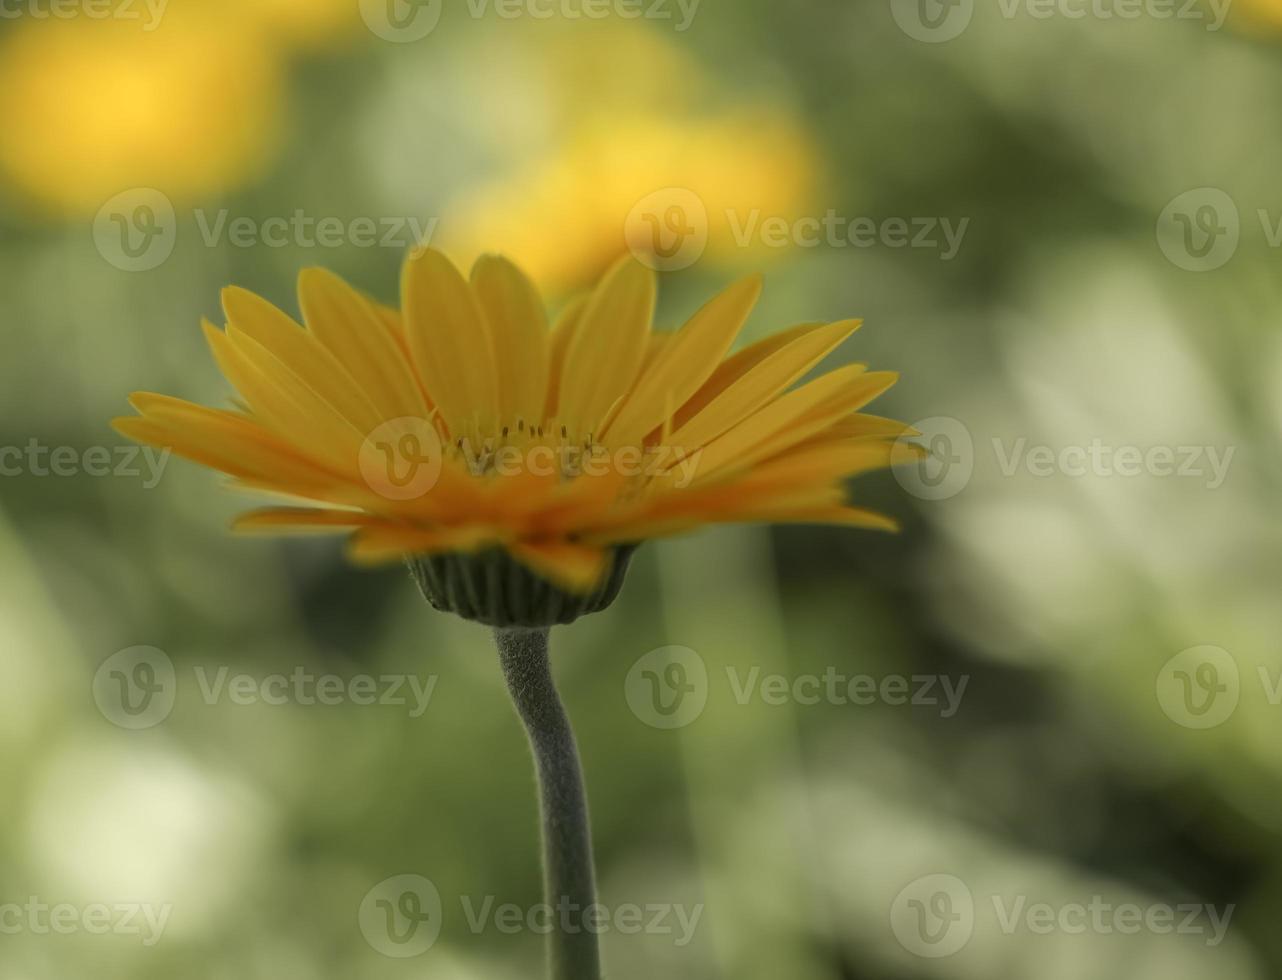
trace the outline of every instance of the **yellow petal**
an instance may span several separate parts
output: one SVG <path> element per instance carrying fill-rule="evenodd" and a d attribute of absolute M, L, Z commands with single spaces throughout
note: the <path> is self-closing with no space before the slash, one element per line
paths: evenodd
<path fill-rule="evenodd" d="M 239 332 L 251 338 L 257 346 L 269 352 L 295 376 L 360 431 L 367 432 L 383 421 L 374 404 L 339 360 L 312 335 L 275 306 L 253 293 L 237 287 L 229 287 L 221 294 L 231 333 Z"/>
<path fill-rule="evenodd" d="M 571 343 L 583 320 L 583 316 L 591 295 L 583 295 L 571 300 L 559 315 L 548 339 L 548 380 L 542 421 L 552 419 L 558 412 L 562 382 L 565 372 L 565 361 Z"/>
<path fill-rule="evenodd" d="M 266 533 L 273 534 L 290 532 L 307 533 L 331 533 L 347 531 L 359 527 L 382 523 L 380 518 L 356 511 L 301 507 L 303 508 L 275 508 L 252 511 L 238 516 L 233 522 L 232 529 L 238 533 Z"/>
<path fill-rule="evenodd" d="M 402 313 L 412 355 L 429 396 L 442 414 L 452 436 L 466 436 L 478 425 L 487 432 L 497 419 L 498 404 L 493 346 L 485 317 L 470 285 L 448 259 L 437 250 L 427 249 L 412 253 L 405 264 L 402 276 Z"/>
<path fill-rule="evenodd" d="M 865 373 L 861 365 L 849 365 L 837 369 L 779 398 L 735 426 L 703 449 L 697 463 L 696 484 L 716 477 L 724 472 L 747 468 L 815 435 L 844 415 L 856 410 L 894 384 L 899 376 L 892 372 Z M 679 438 L 674 435 L 674 442 L 680 444 Z"/>
<path fill-rule="evenodd" d="M 713 523 L 730 523 L 736 520 L 735 513 L 749 509 L 747 504 L 724 492 L 715 497 L 674 494 L 663 499 L 662 504 L 647 511 L 605 522 L 581 535 L 584 543 L 609 546 L 634 541 L 673 536 Z M 810 489 L 805 493 L 779 498 L 784 506 L 833 506 L 845 498 L 841 492 L 831 488 Z"/>
<path fill-rule="evenodd" d="M 823 323 L 803 323 L 755 342 L 722 362 L 707 381 L 684 405 L 679 405 L 673 428 L 679 428 L 700 412 L 717 397 L 752 368 L 771 355 L 798 339 L 827 325 Z"/>
<path fill-rule="evenodd" d="M 768 403 L 814 367 L 858 328 L 860 321 L 852 320 L 834 323 L 808 330 L 777 351 L 764 357 L 724 390 L 705 407 L 672 433 L 669 444 L 689 452 L 706 445 Z"/>
<path fill-rule="evenodd" d="M 514 424 L 517 419 L 536 425 L 540 422 L 547 385 L 548 359 L 547 341 L 548 325 L 546 312 L 534 285 L 516 266 L 504 258 L 486 255 L 476 261 L 471 274 L 472 285 L 487 319 L 493 343 L 498 387 L 499 417 L 503 424 Z"/>
<path fill-rule="evenodd" d="M 819 434 L 815 440 L 876 439 L 880 438 L 895 439 L 922 435 L 912 426 L 903 422 L 874 415 L 855 413 L 839 420 L 831 427 Z"/>
<path fill-rule="evenodd" d="M 536 573 L 568 591 L 585 593 L 599 585 L 608 568 L 609 562 L 608 552 L 601 548 L 561 541 L 539 542 L 541 543 L 515 542 L 507 546 L 512 556 Z"/>
<path fill-rule="evenodd" d="M 900 529 L 899 523 L 890 517 L 867 509 L 843 505 L 821 508 L 789 510 L 766 510 L 754 516 L 741 518 L 746 521 L 759 522 L 840 526 L 896 532 Z"/>
<path fill-rule="evenodd" d="M 856 437 L 822 442 L 810 442 L 794 448 L 757 466 L 744 481 L 752 486 L 820 484 L 898 465 L 917 463 L 927 456 L 926 450 L 913 443 Z"/>
<path fill-rule="evenodd" d="M 421 394 L 419 386 L 391 328 L 366 298 L 333 273 L 319 268 L 308 268 L 300 273 L 298 282 L 300 305 L 308 329 L 324 348 L 342 363 L 376 408 L 382 421 L 405 417 L 429 418 L 430 411 Z"/>
<path fill-rule="evenodd" d="M 297 452 L 285 442 L 256 423 L 233 413 L 192 404 L 166 396 L 137 392 L 130 401 L 144 416 L 114 419 L 112 425 L 125 436 L 140 442 L 171 449 L 179 455 L 237 477 L 304 491 L 306 496 L 325 495 L 342 479 L 336 474 Z"/>
<path fill-rule="evenodd" d="M 502 537 L 492 528 L 476 526 L 423 528 L 406 525 L 382 524 L 359 529 L 349 541 L 347 551 L 350 558 L 359 564 L 374 565 L 395 562 L 416 554 L 436 554 L 455 551 L 472 552 L 500 541 Z"/>
<path fill-rule="evenodd" d="M 594 293 L 570 342 L 561 379 L 557 419 L 569 428 L 571 439 L 576 442 L 599 432 L 601 424 L 614 403 L 629 390 L 639 371 L 646 351 L 656 300 L 656 286 L 654 272 L 627 255 L 612 267 Z"/>
<path fill-rule="evenodd" d="M 222 371 L 243 395 L 257 417 L 309 457 L 322 460 L 345 474 L 355 470 L 363 437 L 355 427 L 268 351 L 245 334 L 231 328 L 225 333 L 205 323 L 206 336 Z"/>
<path fill-rule="evenodd" d="M 733 285 L 706 305 L 679 331 L 668 340 L 644 371 L 613 420 L 606 428 L 605 434 L 615 445 L 635 445 L 663 422 L 670 407 L 686 403 L 710 377 L 732 344 L 759 298 L 763 281 L 758 274 Z"/>

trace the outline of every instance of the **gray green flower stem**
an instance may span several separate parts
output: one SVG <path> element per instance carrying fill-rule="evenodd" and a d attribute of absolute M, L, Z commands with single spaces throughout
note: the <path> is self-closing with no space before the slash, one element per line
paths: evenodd
<path fill-rule="evenodd" d="M 588 810 L 580 760 L 572 728 L 553 682 L 548 651 L 549 629 L 497 628 L 495 632 L 502 669 L 513 701 L 526 728 L 536 762 L 542 818 L 545 900 L 552 909 L 568 908 L 574 917 L 567 923 L 564 915 L 554 915 L 554 929 L 549 935 L 549 959 L 551 980 L 601 980 L 599 946 L 596 932 L 585 927 L 589 911 L 596 903 L 596 896 Z"/>

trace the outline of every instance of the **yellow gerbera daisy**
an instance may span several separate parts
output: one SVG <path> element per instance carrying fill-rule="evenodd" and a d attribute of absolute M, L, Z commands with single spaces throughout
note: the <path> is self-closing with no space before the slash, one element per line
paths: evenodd
<path fill-rule="evenodd" d="M 216 361 L 240 395 L 235 409 L 212 409 L 158 394 L 136 393 L 130 401 L 140 415 L 114 420 L 119 432 L 230 474 L 240 486 L 298 498 L 309 506 L 276 507 L 243 515 L 235 525 L 242 531 L 351 531 L 350 554 L 362 563 L 409 559 L 432 603 L 492 624 L 566 621 L 612 600 L 632 545 L 713 522 L 797 522 L 894 529 L 891 519 L 845 503 L 844 478 L 920 457 L 907 425 L 858 411 L 893 384 L 898 375 L 850 364 L 792 387 L 859 327 L 859 321 L 803 324 L 726 356 L 761 292 L 760 276 L 731 285 L 674 333 L 654 331 L 655 273 L 628 257 L 616 263 L 592 292 L 569 303 L 551 327 L 536 288 L 511 262 L 489 255 L 477 261 L 468 280 L 437 250 L 420 250 L 408 257 L 402 274 L 401 312 L 381 306 L 325 270 L 305 269 L 298 283 L 304 327 L 267 302 L 237 287 L 223 291 L 226 330 L 203 324 Z"/>

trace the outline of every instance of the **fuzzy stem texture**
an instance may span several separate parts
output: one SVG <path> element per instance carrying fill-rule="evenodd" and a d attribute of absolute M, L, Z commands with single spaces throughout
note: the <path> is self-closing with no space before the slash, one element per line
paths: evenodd
<path fill-rule="evenodd" d="M 551 980 L 601 980 L 598 936 L 591 926 L 596 897 L 587 802 L 579 755 L 570 723 L 553 682 L 548 651 L 549 629 L 502 628 L 494 630 L 503 673 L 517 711 L 526 727 L 536 764 L 542 820 L 545 899 L 552 912 L 553 930 L 549 935 L 549 960 Z"/>

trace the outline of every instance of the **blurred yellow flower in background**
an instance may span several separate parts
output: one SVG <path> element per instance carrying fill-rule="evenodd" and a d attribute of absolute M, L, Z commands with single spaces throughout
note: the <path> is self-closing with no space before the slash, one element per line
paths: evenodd
<path fill-rule="evenodd" d="M 691 261 L 674 261 L 675 269 L 703 256 L 720 266 L 734 267 L 767 257 L 758 237 L 751 246 L 738 247 L 754 215 L 796 217 L 803 211 L 815 179 L 817 160 L 803 132 L 786 118 L 766 113 L 710 120 L 643 117 L 592 128 L 575 138 L 564 150 L 514 176 L 473 190 L 443 222 L 445 234 L 465 228 L 458 249 L 471 261 L 484 250 L 481 243 L 505 232 L 510 253 L 544 289 L 563 293 L 595 278 L 624 249 L 647 252 L 649 236 L 654 234 L 660 259 L 676 257 L 688 239 L 692 244 Z"/>
<path fill-rule="evenodd" d="M 138 5 L 136 18 L 54 17 L 22 21 L 0 46 L 0 113 L 7 123 L 0 135 L 0 171 L 29 199 L 50 210 L 70 214 L 92 213 L 108 198 L 132 187 L 151 186 L 178 200 L 231 190 L 254 178 L 273 155 L 281 128 L 285 59 L 294 49 L 312 50 L 338 41 L 360 25 L 357 5 L 343 0 L 172 0 L 161 8 Z"/>
<path fill-rule="evenodd" d="M 704 259 L 720 270 L 756 267 L 782 251 L 764 246 L 751 229 L 769 218 L 797 219 L 811 212 L 824 170 L 820 151 L 798 114 L 782 103 L 757 103 L 718 92 L 692 56 L 653 30 L 601 27 L 588 36 L 581 30 L 534 45 L 523 35 L 492 60 L 505 66 L 502 78 L 521 77 L 523 93 L 515 96 L 525 111 L 505 114 L 515 142 L 524 144 L 524 153 L 504 154 L 515 161 L 507 170 L 462 189 L 442 216 L 441 239 L 468 263 L 497 239 L 544 290 L 560 295 L 595 281 L 615 258 L 630 247 L 642 260 L 655 251 L 659 269 L 681 269 Z M 502 134 L 489 133 L 488 139 L 505 146 Z M 511 85 L 503 85 L 504 99 L 511 104 Z M 523 131 L 535 119 L 539 132 Z"/>
<path fill-rule="evenodd" d="M 279 126 L 282 98 L 280 68 L 267 49 L 247 41 L 230 19 L 168 10 L 154 26 L 135 20 L 29 20 L 16 27 L 0 46 L 0 129 L 0 172 L 45 209 L 72 214 L 94 213 L 110 196 L 133 187 L 150 186 L 178 200 L 223 191 L 253 177 L 269 158 Z"/>

